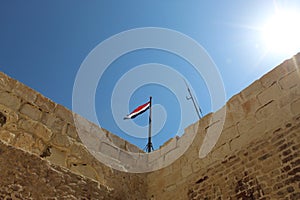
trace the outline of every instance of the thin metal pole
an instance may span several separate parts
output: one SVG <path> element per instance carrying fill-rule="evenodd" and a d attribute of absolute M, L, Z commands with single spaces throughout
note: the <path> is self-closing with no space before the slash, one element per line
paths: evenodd
<path fill-rule="evenodd" d="M 148 139 L 147 150 L 149 154 L 153 148 L 151 140 L 151 134 L 152 118 L 152 98 L 150 95 L 150 99 L 149 114 L 149 128 L 148 135 Z"/>
<path fill-rule="evenodd" d="M 197 107 L 197 105 L 193 96 L 188 85 L 186 81 L 184 80 L 185 83 L 190 96 L 191 97 L 187 97 L 187 100 L 192 99 L 193 104 L 194 106 L 199 119 L 201 119 L 201 117 L 200 113 L 202 113 L 200 107 Z"/>

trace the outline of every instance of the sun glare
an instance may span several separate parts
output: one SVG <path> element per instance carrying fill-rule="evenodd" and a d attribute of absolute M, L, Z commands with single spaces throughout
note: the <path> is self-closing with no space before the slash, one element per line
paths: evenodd
<path fill-rule="evenodd" d="M 286 12 L 279 12 L 270 18 L 265 25 L 263 29 L 263 39 L 268 49 L 268 51 L 276 53 L 293 54 L 300 50 L 300 14 L 294 12 L 290 12 L 284 11 Z"/>

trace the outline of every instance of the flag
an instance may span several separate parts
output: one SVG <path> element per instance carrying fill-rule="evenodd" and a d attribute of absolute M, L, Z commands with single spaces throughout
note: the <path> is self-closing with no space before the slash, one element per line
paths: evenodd
<path fill-rule="evenodd" d="M 129 114 L 124 117 L 124 121 L 126 119 L 132 119 L 139 115 L 143 113 L 148 109 L 149 109 L 150 105 L 150 101 L 138 107 Z"/>

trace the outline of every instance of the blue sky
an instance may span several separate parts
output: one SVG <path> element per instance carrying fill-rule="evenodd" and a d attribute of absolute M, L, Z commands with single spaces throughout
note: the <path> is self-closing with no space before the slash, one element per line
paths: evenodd
<path fill-rule="evenodd" d="M 300 11 L 300 1 L 290 1 L 257 0 L 249 1 L 139 1 L 77 1 L 73 0 L 55 1 L 11 1 L 0 1 L 0 70 L 34 89 L 58 103 L 72 110 L 72 96 L 75 79 L 81 65 L 92 50 L 103 41 L 117 34 L 130 29 L 148 27 L 159 27 L 174 30 L 186 35 L 200 44 L 207 52 L 219 71 L 223 81 L 227 100 L 284 60 L 296 53 L 298 49 L 291 51 L 274 51 L 267 46 L 262 36 L 262 28 L 266 22 L 278 9 Z M 146 144 L 146 139 L 125 133 L 114 118 L 122 119 L 126 113 L 120 112 L 113 116 L 111 99 L 114 87 L 121 77 L 136 66 L 151 63 L 158 63 L 168 66 L 186 78 L 193 89 L 204 114 L 212 111 L 210 95 L 203 77 L 197 75 L 193 70 L 190 63 L 176 55 L 157 49 L 141 49 L 122 55 L 109 66 L 98 83 L 95 99 L 95 104 L 98 120 L 101 126 L 143 148 Z M 131 96 L 128 103 L 119 98 L 116 106 L 126 107 L 129 112 L 139 105 L 148 101 L 149 96 L 153 95 L 153 103 L 156 107 L 153 114 L 154 129 L 159 131 L 153 139 L 154 147 L 157 148 L 171 137 L 182 134 L 183 128 L 178 126 L 182 120 L 185 126 L 198 120 L 192 106 L 192 102 L 187 100 L 189 107 L 180 108 L 180 103 L 176 95 L 168 87 L 153 83 L 149 83 L 138 88 Z M 132 122 L 140 126 L 147 126 L 147 112 Z M 171 76 L 169 80 L 182 89 L 180 95 L 188 95 L 183 82 L 173 80 Z M 181 109 L 190 109 L 190 116 L 182 118 Z M 158 77 L 163 74 L 157 73 L 151 75 Z M 135 79 L 145 79 L 141 75 Z"/>

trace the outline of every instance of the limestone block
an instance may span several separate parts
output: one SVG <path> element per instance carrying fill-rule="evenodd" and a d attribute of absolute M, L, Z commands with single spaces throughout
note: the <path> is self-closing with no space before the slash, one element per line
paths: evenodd
<path fill-rule="evenodd" d="M 75 113 L 73 117 L 74 117 L 74 123 L 75 121 L 74 125 L 75 125 L 77 130 L 79 134 L 80 137 L 80 131 L 83 130 L 85 132 L 90 132 L 92 127 L 95 125 L 89 121 L 81 116 Z"/>
<path fill-rule="evenodd" d="M 204 162 L 204 159 L 197 159 L 193 161 L 192 164 L 192 169 L 193 173 L 195 173 L 199 172 L 199 170 L 204 168 L 204 166 L 205 166 L 203 162 Z"/>
<path fill-rule="evenodd" d="M 44 111 L 49 112 L 53 112 L 56 105 L 54 102 L 40 94 L 37 94 L 37 98 L 36 99 L 35 104 Z"/>
<path fill-rule="evenodd" d="M 240 94 L 237 94 L 235 95 L 228 100 L 226 104 L 228 111 L 236 111 L 240 110 L 242 102 L 243 102 L 243 99 L 242 99 Z"/>
<path fill-rule="evenodd" d="M 50 161 L 50 163 L 61 166 L 66 167 L 66 152 L 53 147 L 50 149 L 51 155 L 45 158 L 49 161 Z"/>
<path fill-rule="evenodd" d="M 125 150 L 130 151 L 128 152 L 138 153 L 143 152 L 141 149 L 134 145 L 133 145 L 130 143 L 126 141 L 125 142 Z"/>
<path fill-rule="evenodd" d="M 103 163 L 107 166 L 112 170 L 111 168 L 121 171 L 125 171 L 126 172 L 127 170 L 119 160 L 110 156 L 107 155 L 100 152 L 95 152 L 97 153 L 93 154 L 98 161 L 102 161 L 100 162 Z"/>
<path fill-rule="evenodd" d="M 150 156 L 146 153 L 137 153 L 139 154 L 136 163 L 137 168 L 141 170 L 142 171 L 146 172 L 147 170 L 148 168 L 149 170 L 150 166 L 148 162 L 148 156 Z"/>
<path fill-rule="evenodd" d="M 0 140 L 5 142 L 9 144 L 11 144 L 13 141 L 15 137 L 15 134 L 12 133 L 6 130 L 0 130 Z"/>
<path fill-rule="evenodd" d="M 100 142 L 104 142 L 108 143 L 112 141 L 108 138 L 108 134 L 111 134 L 108 131 L 94 124 L 91 124 L 91 127 L 89 132 L 86 132 L 89 134 L 95 137 L 97 137 Z"/>
<path fill-rule="evenodd" d="M 35 134 L 46 142 L 47 142 L 51 139 L 52 135 L 52 133 L 50 129 L 49 129 L 45 126 L 40 123 L 37 123 L 36 127 L 35 128 Z"/>
<path fill-rule="evenodd" d="M 69 110 L 61 105 L 57 104 L 55 108 L 54 113 L 56 115 L 60 118 L 69 123 L 73 123 L 74 122 L 73 117 L 73 113 Z"/>
<path fill-rule="evenodd" d="M 161 155 L 163 155 L 172 150 L 176 148 L 177 144 L 177 138 L 171 138 L 171 139 L 167 141 L 164 145 L 160 147 L 161 153 Z"/>
<path fill-rule="evenodd" d="M 47 113 L 43 113 L 42 119 L 41 122 L 45 125 L 50 129 L 51 129 L 51 131 L 56 133 L 60 133 L 62 132 L 64 127 L 66 123 L 65 121 L 55 115 L 50 113 L 51 114 Z"/>
<path fill-rule="evenodd" d="M 274 111 L 278 110 L 279 109 L 276 101 L 272 101 L 262 106 L 256 111 L 255 116 L 258 121 L 260 121 L 265 118 L 266 118 L 274 113 Z"/>
<path fill-rule="evenodd" d="M 123 164 L 125 166 L 136 166 L 136 164 L 138 156 L 137 154 L 130 153 L 123 150 L 120 150 L 119 156 L 119 160 L 121 164 Z"/>
<path fill-rule="evenodd" d="M 165 191 L 171 192 L 169 191 L 175 191 L 176 189 L 176 184 L 171 184 L 173 185 L 169 185 L 169 186 L 165 188 Z"/>
<path fill-rule="evenodd" d="M 125 140 L 124 140 L 117 136 L 111 133 L 107 133 L 109 134 L 107 136 L 110 141 L 116 146 L 124 150 L 126 149 L 125 144 Z"/>
<path fill-rule="evenodd" d="M 14 94 L 7 92 L 0 92 L 0 104 L 2 104 L 14 110 L 18 110 L 20 108 L 21 104 L 21 99 L 14 95 Z"/>
<path fill-rule="evenodd" d="M 223 129 L 226 129 L 236 124 L 238 122 L 235 120 L 238 120 L 234 118 L 234 113 L 230 112 L 227 112 L 226 114 L 225 123 L 224 121 Z"/>
<path fill-rule="evenodd" d="M 273 100 L 277 100 L 282 94 L 278 85 L 277 84 L 273 84 L 273 85 L 263 91 L 259 94 L 257 96 L 258 100 L 261 104 L 265 104 Z"/>
<path fill-rule="evenodd" d="M 27 151 L 31 151 L 32 149 L 32 147 L 35 142 L 35 140 L 31 134 L 25 132 L 21 134 L 16 138 L 16 140 L 14 146 L 15 146 Z"/>
<path fill-rule="evenodd" d="M 18 121 L 19 117 L 17 113 L 13 110 L 5 106 L 0 104 L 0 112 L 6 116 L 6 122 L 9 123 L 16 123 Z"/>
<path fill-rule="evenodd" d="M 20 112 L 25 115 L 29 117 L 34 120 L 39 121 L 41 119 L 42 115 L 42 111 L 38 108 L 35 106 L 31 104 L 27 103 L 28 104 L 25 104 L 21 107 Z"/>
<path fill-rule="evenodd" d="M 300 83 L 300 73 L 299 71 L 295 71 L 283 77 L 279 80 L 279 84 L 283 90 L 287 90 L 298 85 L 299 87 Z"/>
<path fill-rule="evenodd" d="M 291 109 L 292 113 L 296 115 L 300 113 L 300 99 L 297 100 L 291 103 Z"/>
<path fill-rule="evenodd" d="M 19 121 L 19 124 L 20 128 L 33 134 L 37 136 L 47 142 L 48 141 L 50 140 L 52 136 L 52 132 L 47 127 L 42 124 L 32 120 L 28 119 L 23 119 Z"/>
<path fill-rule="evenodd" d="M 219 138 L 221 134 L 223 129 L 222 122 L 220 121 L 218 122 L 216 122 L 207 128 L 207 132 L 202 144 L 200 148 L 199 153 L 200 158 L 204 158 L 214 147 L 216 145 Z"/>
<path fill-rule="evenodd" d="M 259 81 L 260 81 L 263 87 L 266 88 L 267 88 L 276 83 L 277 83 L 279 76 L 278 78 L 278 74 L 276 70 L 274 68 L 273 70 L 262 76 Z"/>
<path fill-rule="evenodd" d="M 244 110 L 242 106 L 242 105 L 244 102 L 240 95 L 241 94 L 238 94 L 234 96 L 226 103 L 226 118 L 228 114 L 229 116 L 229 117 L 233 122 L 234 123 L 228 126 L 230 126 L 234 124 L 244 118 L 245 118 L 246 114 L 245 115 Z M 247 101 L 247 100 L 248 99 L 244 100 Z"/>
<path fill-rule="evenodd" d="M 67 135 L 61 134 L 55 134 L 55 135 L 52 140 L 52 144 L 53 144 L 60 147 L 69 147 L 71 145 L 71 141 L 69 137 Z"/>
<path fill-rule="evenodd" d="M 32 104 L 35 100 L 37 95 L 37 92 L 30 88 L 19 82 L 17 82 L 13 90 L 13 94 L 14 93 L 21 98 L 28 102 Z"/>
<path fill-rule="evenodd" d="M 281 64 L 274 69 L 275 73 L 276 71 L 277 76 L 279 79 L 296 70 L 297 68 L 296 64 L 296 60 L 292 59 L 288 59 L 290 60 L 286 60 Z M 294 58 L 296 58 L 295 56 Z"/>
<path fill-rule="evenodd" d="M 265 125 L 264 128 L 265 133 L 267 131 L 274 130 L 278 129 L 281 125 L 286 124 L 284 123 L 288 121 L 287 120 L 291 119 L 293 115 L 290 109 L 290 105 L 285 105 L 287 106 L 283 107 L 279 110 L 274 110 L 273 114 L 271 115 L 263 121 Z"/>
<path fill-rule="evenodd" d="M 246 101 L 251 98 L 254 97 L 264 89 L 263 84 L 262 86 L 261 80 L 257 80 L 254 82 L 249 86 L 241 91 L 241 96 L 244 101 Z"/>
<path fill-rule="evenodd" d="M 102 141 L 100 136 L 98 135 L 93 134 L 88 132 L 85 132 L 81 131 L 81 133 L 80 138 L 85 147 L 88 148 L 89 152 L 90 150 L 97 151 L 98 151 L 101 144 L 101 140 Z"/>
<path fill-rule="evenodd" d="M 231 126 L 231 127 L 224 129 L 223 130 L 220 136 L 216 145 L 215 146 L 216 148 L 226 143 L 229 143 L 230 140 L 239 136 L 239 133 L 237 129 L 237 126 Z"/>
<path fill-rule="evenodd" d="M 221 161 L 225 159 L 227 155 L 229 155 L 231 152 L 230 148 L 229 143 L 226 143 L 222 145 L 217 148 L 213 149 L 213 151 L 211 153 L 212 157 L 211 155 L 212 160 L 217 161 L 215 160 Z"/>
<path fill-rule="evenodd" d="M 166 153 L 164 157 L 164 166 L 167 166 L 177 160 L 184 152 L 182 152 L 182 150 L 178 148 L 176 148 Z"/>
<path fill-rule="evenodd" d="M 72 124 L 67 124 L 67 128 L 66 133 L 67 135 L 74 139 L 77 139 L 78 138 L 78 134 L 75 126 L 71 125 Z"/>
<path fill-rule="evenodd" d="M 192 172 L 192 166 L 190 165 L 184 165 L 181 170 L 181 174 L 183 178 L 184 178 L 192 174 L 193 170 Z"/>
<path fill-rule="evenodd" d="M 181 170 L 179 171 L 175 171 L 172 173 L 164 177 L 165 179 L 165 187 L 167 187 L 171 185 L 175 184 L 179 181 L 183 179 L 182 178 Z"/>
<path fill-rule="evenodd" d="M 162 158 L 161 149 L 159 149 L 154 151 L 153 151 L 149 153 L 146 153 L 145 156 L 147 157 L 147 161 L 150 163 L 154 161 L 159 159 L 161 156 Z"/>
<path fill-rule="evenodd" d="M 82 162 L 88 162 L 89 159 L 91 159 L 91 155 L 90 154 L 84 145 L 80 143 L 72 143 L 70 147 L 70 151 L 71 155 L 73 155 L 82 160 Z"/>
<path fill-rule="evenodd" d="M 98 180 L 97 175 L 97 174 L 94 169 L 94 168 L 89 165 L 85 164 L 78 164 L 74 165 L 71 165 L 71 166 L 70 170 L 78 174 L 83 175 L 86 177 L 88 177 L 95 180 Z"/>
<path fill-rule="evenodd" d="M 34 128 L 38 122 L 34 121 L 30 119 L 23 119 L 23 118 L 19 120 L 18 125 L 20 128 L 28 132 L 32 132 L 32 134 L 35 130 L 35 128 Z"/>
<path fill-rule="evenodd" d="M 252 97 L 242 104 L 242 107 L 244 112 L 246 116 L 253 115 L 254 115 L 255 111 L 261 106 L 261 104 L 256 97 Z"/>
<path fill-rule="evenodd" d="M 300 98 L 300 86 L 296 87 L 294 87 L 289 90 L 289 92 L 284 95 L 285 96 L 280 97 L 279 102 L 279 106 L 280 108 L 285 106 L 286 105 L 291 103 L 291 102 L 296 100 Z"/>
<path fill-rule="evenodd" d="M 47 147 L 43 141 L 41 140 L 43 139 L 38 139 L 40 138 L 36 139 L 35 144 L 33 146 L 33 152 L 38 155 L 42 155 L 44 151 L 45 151 Z"/>
<path fill-rule="evenodd" d="M 221 127 L 222 126 L 223 127 L 226 117 L 226 115 L 227 111 L 226 113 L 227 108 L 228 107 L 224 106 L 223 107 L 219 109 L 219 110 L 212 114 L 211 120 L 209 124 L 210 127 L 212 124 L 219 123 Z"/>
<path fill-rule="evenodd" d="M 118 159 L 119 155 L 119 151 L 117 147 L 116 149 L 116 147 L 104 142 L 102 142 L 100 148 L 100 152 L 105 155 L 108 155 L 106 156 L 111 157 L 115 159 Z"/>
<path fill-rule="evenodd" d="M 11 132 L 17 132 L 18 131 L 18 127 L 16 123 L 6 123 L 6 125 L 4 127 L 5 129 Z"/>
<path fill-rule="evenodd" d="M 17 123 L 17 122 L 19 119 L 19 117 L 17 113 L 12 111 L 13 112 L 9 112 L 7 116 L 7 122 L 10 123 Z"/>
<path fill-rule="evenodd" d="M 257 123 L 257 121 L 254 115 L 252 116 L 250 116 L 241 121 L 237 124 L 237 129 L 239 134 L 247 134 L 248 131 L 254 127 Z"/>
<path fill-rule="evenodd" d="M 198 132 L 190 132 L 192 131 L 187 132 L 187 129 L 185 129 L 185 133 L 177 140 L 177 148 L 183 149 L 182 150 L 182 152 L 184 152 L 192 145 L 194 140 L 197 133 Z"/>
<path fill-rule="evenodd" d="M 14 87 L 16 83 L 17 82 L 13 79 L 9 77 L 2 72 L 0 72 L 0 90 L 5 91 L 12 91 L 12 90 Z"/>
<path fill-rule="evenodd" d="M 260 122 L 259 122 L 251 129 L 249 129 L 249 132 L 245 134 L 240 135 L 237 137 L 230 141 L 229 146 L 230 144 L 230 150 L 232 151 L 236 151 L 241 149 L 249 145 L 250 143 L 250 142 L 254 141 L 263 136 L 266 129 L 266 125 L 264 121 Z"/>

